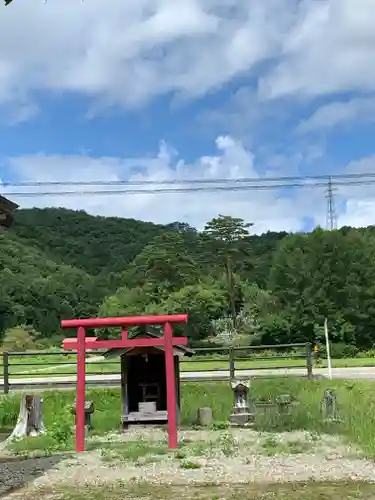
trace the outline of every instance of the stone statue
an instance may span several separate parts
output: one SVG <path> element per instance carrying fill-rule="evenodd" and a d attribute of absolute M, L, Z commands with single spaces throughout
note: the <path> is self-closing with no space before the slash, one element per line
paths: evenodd
<path fill-rule="evenodd" d="M 231 416 L 230 417 L 230 424 L 238 426 L 246 426 L 250 425 L 254 422 L 255 416 L 254 412 L 250 411 L 250 407 L 248 395 L 250 387 L 250 381 L 238 380 L 231 380 L 231 387 L 234 393 L 234 397 L 235 401 Z"/>
<path fill-rule="evenodd" d="M 334 390 L 330 389 L 326 389 L 324 392 L 323 398 L 321 402 L 321 407 L 324 421 L 335 422 L 340 421 L 338 411 L 337 402 L 337 398 Z"/>

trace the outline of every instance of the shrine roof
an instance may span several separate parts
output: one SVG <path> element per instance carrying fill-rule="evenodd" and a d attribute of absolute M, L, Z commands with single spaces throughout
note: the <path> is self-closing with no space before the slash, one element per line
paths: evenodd
<path fill-rule="evenodd" d="M 1 195 L 0 196 L 0 211 L 5 212 L 9 212 L 14 210 L 20 206 L 5 197 Z"/>
<path fill-rule="evenodd" d="M 129 339 L 142 338 L 161 338 L 163 334 L 157 327 L 147 326 L 149 327 L 138 328 L 137 332 L 131 335 L 129 333 Z M 139 347 L 135 348 L 113 348 L 108 350 L 102 355 L 107 358 L 110 358 L 123 355 L 130 352 L 135 349 L 139 349 Z M 174 354 L 178 356 L 186 356 L 190 357 L 194 355 L 195 351 L 183 345 L 174 345 Z M 152 348 L 154 349 L 164 351 L 164 346 L 156 346 Z"/>

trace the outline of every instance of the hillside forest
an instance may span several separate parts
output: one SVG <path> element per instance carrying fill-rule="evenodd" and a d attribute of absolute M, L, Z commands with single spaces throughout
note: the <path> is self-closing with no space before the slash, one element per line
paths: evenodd
<path fill-rule="evenodd" d="M 11 332 L 22 331 L 22 335 L 12 347 L 23 348 L 58 345 L 65 334 L 59 329 L 60 320 L 74 317 L 173 313 L 187 312 L 189 316 L 188 333 L 192 345 L 237 343 L 241 345 L 323 341 L 324 318 L 328 317 L 331 340 L 343 349 L 351 350 L 372 348 L 375 342 L 375 227 L 357 229 L 346 227 L 339 230 L 325 231 L 319 228 L 310 233 L 291 234 L 270 232 L 260 235 L 251 234 L 251 222 L 220 215 L 209 222 L 202 233 L 185 223 L 175 222 L 164 226 L 130 219 L 95 217 L 81 211 L 50 208 L 17 210 L 12 230 L 0 234 L 0 344 L 7 345 Z M 110 336 L 112 332 L 98 332 Z"/>

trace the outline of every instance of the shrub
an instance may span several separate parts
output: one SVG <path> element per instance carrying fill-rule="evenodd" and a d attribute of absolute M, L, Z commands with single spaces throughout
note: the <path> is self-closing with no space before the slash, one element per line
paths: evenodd
<path fill-rule="evenodd" d="M 330 354 L 332 358 L 336 359 L 349 358 L 353 358 L 357 357 L 359 353 L 359 349 L 355 346 L 350 344 L 340 343 L 330 343 Z M 327 353 L 325 344 L 320 344 L 318 354 L 323 357 L 326 357 Z"/>
<path fill-rule="evenodd" d="M 375 349 L 373 348 L 365 351 L 361 351 L 358 353 L 358 357 L 365 358 L 374 358 L 375 356 Z"/>
<path fill-rule="evenodd" d="M 29 350 L 36 349 L 37 345 L 35 340 L 37 333 L 33 328 L 25 325 L 21 325 L 13 328 L 8 329 L 5 333 L 2 345 L 2 350 L 12 352 L 10 351 L 23 352 Z"/>

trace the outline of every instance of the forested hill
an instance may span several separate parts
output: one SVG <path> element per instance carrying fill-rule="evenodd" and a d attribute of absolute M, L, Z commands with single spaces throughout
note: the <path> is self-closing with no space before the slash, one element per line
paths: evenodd
<path fill-rule="evenodd" d="M 157 236 L 170 232 L 180 232 L 189 252 L 195 254 L 200 253 L 199 236 L 195 229 L 186 224 L 177 222 L 164 226 L 132 219 L 109 217 L 92 216 L 83 211 L 76 211 L 58 208 L 35 209 L 18 210 L 15 214 L 15 221 L 10 233 L 19 237 L 22 241 L 39 249 L 56 262 L 64 263 L 84 270 L 92 275 L 102 274 L 112 272 L 117 273 L 122 271 L 142 250 L 149 243 Z M 284 237 L 286 233 L 270 233 L 260 236 L 250 236 L 247 251 L 253 263 L 253 271 L 256 275 L 256 279 L 263 283 L 267 278 L 269 263 L 278 241 Z"/>
<path fill-rule="evenodd" d="M 127 263 L 131 262 L 147 243 L 164 231 L 164 227 L 151 223 L 133 220 L 110 217 L 93 217 L 82 211 L 74 211 L 61 208 L 47 208 L 43 209 L 18 210 L 15 214 L 15 220 L 11 232 L 21 238 L 24 242 L 40 249 L 56 261 L 62 262 L 85 270 L 90 274 L 94 275 L 104 272 L 117 272 L 122 271 Z"/>
<path fill-rule="evenodd" d="M 7 328 L 22 324 L 30 324 L 44 337 L 54 337 L 59 331 L 59 319 L 80 316 L 95 315 L 106 296 L 113 294 L 121 286 L 131 279 L 124 277 L 124 273 L 137 258 L 142 260 L 142 251 L 157 238 L 179 234 L 187 251 L 207 271 L 216 263 L 209 250 L 203 248 L 197 231 L 186 224 L 176 222 L 166 226 L 136 220 L 111 217 L 94 217 L 82 211 L 74 211 L 61 208 L 35 209 L 17 210 L 12 230 L 0 234 L 0 338 Z M 260 283 L 265 282 L 270 261 L 277 242 L 284 234 L 271 233 L 264 237 L 251 236 L 253 242 L 249 248 L 253 252 L 251 271 Z"/>
<path fill-rule="evenodd" d="M 78 210 L 52 209 L 17 210 L 13 229 L 0 235 L 0 343 L 22 324 L 33 329 L 32 335 L 40 344 L 41 338 L 46 344 L 58 340 L 62 333 L 59 328 L 60 319 L 100 314 L 104 315 L 188 312 L 190 317 L 188 332 L 195 342 L 225 342 L 232 325 L 230 318 L 234 308 L 237 316 L 236 343 L 282 343 L 318 340 L 322 338 L 324 317 L 329 317 L 331 335 L 335 342 L 352 346 L 372 346 L 375 342 L 375 240 L 373 228 L 359 230 L 348 228 L 329 232 L 318 229 L 308 234 L 267 233 L 259 236 L 248 235 L 244 221 L 228 217 L 218 223 L 228 225 L 213 233 L 199 233 L 187 224 L 175 222 L 165 226 L 130 219 L 95 217 Z M 229 257 L 233 273 L 233 302 L 229 300 L 226 266 Z M 230 247 L 218 240 L 232 230 Z"/>

